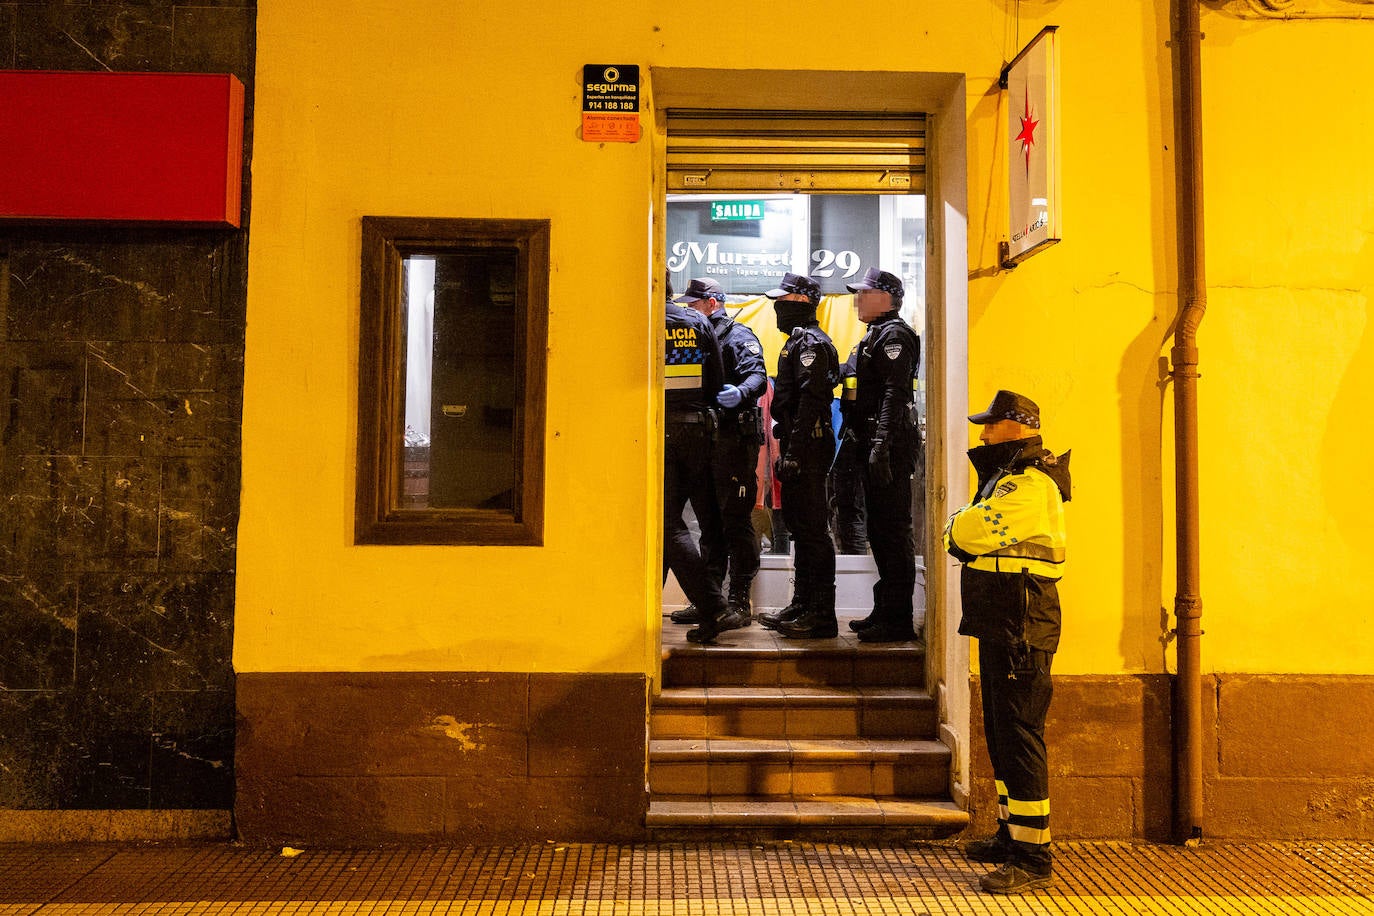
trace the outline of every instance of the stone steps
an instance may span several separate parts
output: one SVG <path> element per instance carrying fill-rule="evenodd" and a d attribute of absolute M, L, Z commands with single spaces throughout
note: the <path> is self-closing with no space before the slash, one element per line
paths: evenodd
<path fill-rule="evenodd" d="M 794 739 L 719 737 L 650 740 L 649 782 L 652 796 L 789 796 L 799 800 L 815 796 L 930 796 L 942 792 L 948 784 L 949 750 L 936 741 L 885 740 Z"/>
<path fill-rule="evenodd" d="M 771 738 L 916 738 L 935 734 L 939 723 L 934 701 L 924 690 L 902 687 L 873 686 L 843 689 L 816 687 L 738 687 L 718 686 L 665 688 L 653 706 L 650 733 L 660 738 L 727 736 Z"/>
<path fill-rule="evenodd" d="M 650 806 L 646 823 L 656 839 L 729 836 L 737 838 L 939 838 L 965 828 L 968 816 L 948 798 L 950 750 L 938 740 L 938 708 L 924 685 L 924 647 L 918 642 L 871 645 L 858 642 L 841 616 L 841 636 L 825 640 L 789 641 L 756 625 L 722 635 L 715 646 L 686 644 L 684 628 L 664 621 L 663 687 L 651 710 L 649 753 Z"/>
<path fill-rule="evenodd" d="M 717 796 L 704 799 L 665 797 L 651 799 L 647 820 L 651 835 L 658 839 L 683 839 L 697 837 L 715 839 L 736 838 L 759 839 L 815 836 L 832 839 L 847 836 L 863 839 L 875 836 L 914 839 L 936 839 L 952 835 L 967 827 L 968 814 L 946 799 L 919 799 L 890 797 L 820 796 L 804 799 L 745 796 Z"/>

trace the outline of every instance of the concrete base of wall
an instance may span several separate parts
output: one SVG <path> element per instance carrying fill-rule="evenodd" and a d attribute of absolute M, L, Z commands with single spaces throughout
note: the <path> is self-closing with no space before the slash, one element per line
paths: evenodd
<path fill-rule="evenodd" d="M 399 673 L 248 673 L 239 675 L 235 818 L 239 837 L 250 844 L 433 841 L 485 844 L 557 840 L 615 842 L 643 839 L 648 799 L 645 780 L 647 752 L 647 678 L 637 674 Z"/>
<path fill-rule="evenodd" d="M 1204 687 L 1205 838 L 1237 840 L 1324 839 L 1374 839 L 1374 680 L 1374 676 L 1228 675 L 1208 675 Z M 1135 838 L 1162 841 L 1171 839 L 1173 785 L 1171 713 L 1172 675 L 1056 676 L 1046 735 L 1049 752 L 1053 833 L 1060 838 Z M 981 723 L 979 682 L 973 678 L 973 819 L 969 834 L 989 833 L 995 828 L 996 800 Z"/>
<path fill-rule="evenodd" d="M 232 838 L 232 812 L 225 810 L 32 810 L 0 809 L 0 843 L 136 842 L 228 840 Z"/>

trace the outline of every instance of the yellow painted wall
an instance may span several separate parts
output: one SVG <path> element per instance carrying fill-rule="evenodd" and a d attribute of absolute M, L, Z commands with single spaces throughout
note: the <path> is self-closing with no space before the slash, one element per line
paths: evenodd
<path fill-rule="evenodd" d="M 235 656 L 238 671 L 364 670 L 643 671 L 655 648 L 651 613 L 659 564 L 651 529 L 657 327 L 651 295 L 652 144 L 589 144 L 578 139 L 581 65 L 608 62 L 650 66 L 965 72 L 968 86 L 970 403 L 980 407 L 998 386 L 1024 390 L 1043 405 L 1049 446 L 1076 449 L 1065 638 L 1056 670 L 1064 673 L 1164 671 L 1170 663 L 1164 640 L 1172 594 L 1172 419 L 1161 365 L 1176 304 L 1167 3 L 982 1 L 934 3 L 686 0 L 641 8 L 523 2 L 264 4 L 259 7 L 243 465 Z M 1368 305 L 1374 282 L 1374 184 L 1367 162 L 1374 97 L 1361 90 L 1374 24 L 1245 22 L 1209 7 L 1203 17 L 1210 309 L 1202 330 L 1204 665 L 1216 671 L 1356 672 L 1374 670 L 1366 629 L 1374 574 L 1363 559 L 1358 480 L 1372 441 L 1359 411 L 1374 388 Z M 360 218 L 366 214 L 552 219 L 549 338 L 546 545 L 542 548 L 352 547 Z M 1009 273 L 993 272 L 1002 223 L 1005 130 L 996 79 L 1004 59 L 1047 23 L 1061 26 L 1064 241 Z"/>
<path fill-rule="evenodd" d="M 1200 410 L 1204 425 L 1203 566 L 1207 663 L 1220 671 L 1271 670 L 1366 673 L 1374 671 L 1374 546 L 1368 514 L 1363 511 L 1365 469 L 1374 453 L 1374 327 L 1374 167 L 1374 94 L 1367 91 L 1369 62 L 1374 51 L 1374 22 L 1250 22 L 1209 15 L 1203 23 L 1205 79 L 1209 309 L 1199 332 L 1203 356 Z"/>

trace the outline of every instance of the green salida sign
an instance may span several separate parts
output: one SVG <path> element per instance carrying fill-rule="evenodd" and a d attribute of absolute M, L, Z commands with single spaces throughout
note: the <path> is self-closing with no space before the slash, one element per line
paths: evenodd
<path fill-rule="evenodd" d="M 759 220 L 764 219 L 764 201 L 741 201 L 714 201 L 711 205 L 711 220 L 716 221 Z"/>

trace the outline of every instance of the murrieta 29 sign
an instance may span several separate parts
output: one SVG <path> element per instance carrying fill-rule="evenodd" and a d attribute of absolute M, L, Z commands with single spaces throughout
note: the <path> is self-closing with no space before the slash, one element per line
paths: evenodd
<path fill-rule="evenodd" d="M 763 220 L 764 214 L 764 201 L 747 201 L 733 200 L 731 201 L 712 201 L 711 206 L 711 220 L 718 221 Z"/>

